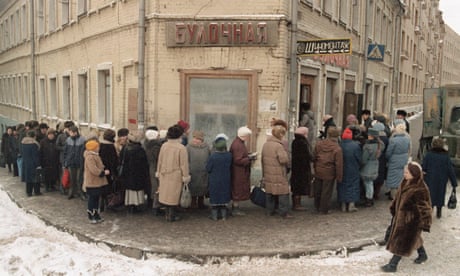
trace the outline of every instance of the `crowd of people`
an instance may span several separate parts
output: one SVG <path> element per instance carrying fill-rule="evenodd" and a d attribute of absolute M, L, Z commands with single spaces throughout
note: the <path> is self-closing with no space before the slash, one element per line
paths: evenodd
<path fill-rule="evenodd" d="M 229 215 L 238 216 L 246 214 L 239 204 L 251 198 L 251 167 L 258 158 L 257 153 L 250 153 L 246 144 L 253 132 L 246 126 L 239 127 L 236 137 L 230 144 L 225 133 L 217 134 L 210 145 L 204 140 L 205 134 L 201 129 L 190 132 L 190 125 L 182 119 L 166 130 L 160 130 L 155 126 L 148 127 L 145 131 L 122 128 L 117 130 L 107 129 L 100 133 L 94 129 L 85 138 L 73 121 L 60 122 L 55 129 L 34 120 L 8 128 L 2 137 L 1 151 L 10 172 L 25 182 L 27 196 L 40 196 L 42 185 L 48 192 L 59 191 L 69 199 L 80 198 L 87 201 L 87 215 L 91 223 L 102 222 L 101 212 L 126 208 L 131 214 L 150 209 L 155 216 L 164 216 L 166 221 L 171 222 L 181 220 L 177 213 L 183 185 L 188 185 L 191 195 L 190 209 L 209 209 L 204 200 L 209 199 L 211 220 L 226 220 Z M 265 191 L 265 208 L 267 216 L 277 215 L 287 219 L 293 217 L 290 211 L 301 211 L 306 209 L 301 202 L 302 196 L 313 199 L 314 210 L 320 214 L 329 214 L 331 207 L 331 199 L 335 186 L 337 190 L 337 201 L 342 212 L 356 212 L 359 208 L 371 207 L 381 195 L 383 187 L 386 191 L 385 196 L 392 201 L 393 226 L 387 248 L 395 254 L 390 263 L 381 268 L 385 271 L 395 271 L 401 256 L 407 256 L 416 248 L 420 254 L 415 263 L 425 262 L 427 257 L 421 238 L 421 231 L 430 231 L 432 207 L 436 207 L 436 218 L 442 217 L 447 181 L 457 187 L 456 176 L 443 140 L 439 138 L 433 140 L 432 150 L 424 158 L 422 165 L 411 161 L 411 140 L 409 134 L 409 124 L 404 110 L 398 110 L 397 117 L 391 124 L 385 114 L 374 114 L 372 119 L 370 110 L 362 110 L 359 121 L 355 114 L 348 115 L 342 131 L 338 129 L 331 115 L 324 115 L 319 137 L 311 134 L 316 123 L 308 105 L 302 105 L 302 112 L 290 146 L 286 138 L 288 126 L 284 120 L 273 119 L 266 133 L 267 139 L 261 150 L 262 185 Z M 61 183 L 65 174 L 69 175 L 69 186 Z"/>

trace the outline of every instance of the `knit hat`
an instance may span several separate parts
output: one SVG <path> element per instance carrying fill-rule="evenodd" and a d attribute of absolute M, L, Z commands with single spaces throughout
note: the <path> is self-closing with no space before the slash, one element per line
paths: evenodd
<path fill-rule="evenodd" d="M 188 122 L 187 124 L 187 122 L 183 120 L 179 120 L 177 123 L 177 125 L 178 125 L 182 128 L 184 132 L 188 130 L 190 126 Z"/>
<path fill-rule="evenodd" d="M 128 140 L 134 143 L 140 143 L 144 137 L 144 135 L 143 131 L 139 130 L 135 130 L 137 131 L 130 132 L 128 135 Z"/>
<path fill-rule="evenodd" d="M 357 119 L 355 115 L 353 114 L 349 114 L 346 119 L 348 125 L 356 124 L 357 123 Z"/>
<path fill-rule="evenodd" d="M 168 128 L 167 134 L 167 138 L 172 139 L 177 139 L 181 137 L 184 132 L 184 130 L 181 126 L 177 125 L 175 125 Z"/>
<path fill-rule="evenodd" d="M 150 129 L 145 132 L 145 136 L 147 140 L 153 140 L 158 138 L 158 131 L 151 129 Z"/>
<path fill-rule="evenodd" d="M 250 136 L 252 133 L 252 132 L 248 127 L 244 126 L 242 127 L 240 127 L 237 132 L 237 136 L 240 137 Z"/>
<path fill-rule="evenodd" d="M 204 133 L 202 131 L 196 130 L 192 133 L 193 138 L 200 139 L 198 140 L 204 141 Z"/>
<path fill-rule="evenodd" d="M 227 140 L 221 137 L 220 137 L 216 139 L 214 145 L 215 145 L 215 149 L 218 151 L 225 151 L 227 148 L 226 141 Z"/>
<path fill-rule="evenodd" d="M 380 133 L 377 129 L 373 128 L 369 128 L 367 132 L 368 135 L 376 137 L 379 136 L 379 132 Z"/>
<path fill-rule="evenodd" d="M 372 128 L 380 132 L 380 131 L 384 131 L 385 130 L 385 126 L 380 122 L 375 122 L 372 126 Z"/>
<path fill-rule="evenodd" d="M 330 138 L 335 138 L 339 137 L 340 133 L 339 135 L 339 130 L 335 127 L 331 126 L 333 127 L 329 127 L 327 131 L 327 137 Z"/>
<path fill-rule="evenodd" d="M 95 151 L 99 145 L 99 143 L 95 140 L 88 140 L 90 141 L 86 142 L 85 146 L 86 150 L 91 151 Z"/>
<path fill-rule="evenodd" d="M 300 135 L 307 137 L 308 135 L 308 134 L 309 131 L 307 127 L 298 127 L 295 131 L 294 133 Z"/>
<path fill-rule="evenodd" d="M 281 125 L 277 125 L 272 128 L 272 135 L 277 138 L 281 140 L 285 135 L 286 133 L 286 129 Z"/>
<path fill-rule="evenodd" d="M 227 142 L 229 139 L 229 138 L 226 134 L 222 133 L 218 133 L 220 134 L 216 135 L 215 140 L 216 141 L 219 139 L 217 138 L 222 138 L 226 140 Z"/>
<path fill-rule="evenodd" d="M 347 128 L 343 131 L 342 138 L 344 140 L 352 140 L 353 136 L 353 135 L 352 131 L 348 128 Z"/>

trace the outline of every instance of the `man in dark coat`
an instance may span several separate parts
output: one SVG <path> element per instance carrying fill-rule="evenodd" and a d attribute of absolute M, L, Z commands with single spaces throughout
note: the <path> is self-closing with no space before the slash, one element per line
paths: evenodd
<path fill-rule="evenodd" d="M 79 134 L 79 129 L 75 126 L 71 126 L 69 129 L 69 136 L 66 141 L 64 149 L 64 167 L 69 169 L 70 175 L 71 184 L 68 195 L 68 199 L 72 199 L 76 196 L 80 196 L 83 199 L 85 199 L 82 189 L 82 185 L 83 181 L 82 179 L 83 153 L 85 149 L 85 145 L 86 139 Z"/>
<path fill-rule="evenodd" d="M 26 184 L 26 190 L 27 196 L 32 196 L 32 191 L 36 195 L 41 195 L 40 188 L 40 184 L 37 180 L 36 169 L 40 166 L 39 153 L 39 149 L 40 147 L 38 143 L 35 139 L 35 130 L 29 130 L 26 137 L 22 141 L 23 172 L 24 177 Z"/>
<path fill-rule="evenodd" d="M 56 137 L 54 129 L 50 128 L 47 132 L 47 136 L 41 140 L 40 145 L 40 164 L 42 168 L 43 176 L 43 180 L 45 184 L 45 188 L 47 192 L 56 190 L 55 185 L 58 179 L 59 175 L 59 152 L 56 147 Z"/>
<path fill-rule="evenodd" d="M 309 129 L 305 127 L 300 127 L 295 130 L 294 139 L 291 146 L 292 152 L 292 166 L 290 182 L 291 187 L 293 204 L 292 209 L 296 211 L 306 210 L 301 205 L 301 195 L 310 195 L 311 189 L 312 172 L 311 171 L 311 164 L 313 157 L 310 148 L 310 144 L 307 138 L 309 135 Z"/>
<path fill-rule="evenodd" d="M 457 186 L 457 182 L 455 170 L 447 150 L 443 147 L 445 146 L 444 142 L 441 138 L 433 139 L 432 148 L 426 155 L 423 160 L 423 171 L 426 172 L 425 179 L 430 191 L 432 206 L 435 206 L 437 210 L 437 218 L 441 218 L 442 214 L 442 207 L 444 206 L 447 183 L 449 179 L 454 190 Z"/>

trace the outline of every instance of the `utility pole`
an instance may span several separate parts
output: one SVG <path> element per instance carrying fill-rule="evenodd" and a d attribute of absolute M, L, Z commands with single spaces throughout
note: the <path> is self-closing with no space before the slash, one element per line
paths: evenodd
<path fill-rule="evenodd" d="M 291 0 L 291 25 L 290 60 L 290 85 L 288 109 L 289 115 L 289 123 L 288 137 L 289 145 L 293 138 L 296 125 L 297 116 L 298 78 L 297 52 L 297 20 L 298 4 L 298 0 Z"/>

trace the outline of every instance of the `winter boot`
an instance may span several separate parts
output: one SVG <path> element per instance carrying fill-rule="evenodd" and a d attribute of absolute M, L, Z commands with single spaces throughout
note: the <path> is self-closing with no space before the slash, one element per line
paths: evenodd
<path fill-rule="evenodd" d="M 372 207 L 374 203 L 373 200 L 374 199 L 370 199 L 366 198 L 364 206 L 367 207 Z"/>
<path fill-rule="evenodd" d="M 97 209 L 95 210 L 93 210 L 94 218 L 95 219 L 97 223 L 103 222 L 104 220 L 105 219 L 101 218 L 99 213 Z"/>
<path fill-rule="evenodd" d="M 305 208 L 301 206 L 301 196 L 299 195 L 293 195 L 292 198 L 293 205 L 292 208 L 293 211 L 303 211 L 307 210 Z"/>
<path fill-rule="evenodd" d="M 414 261 L 414 263 L 419 264 L 421 264 L 425 262 L 428 258 L 425 250 L 423 246 L 422 246 L 417 249 L 418 255 L 418 256 Z"/>
<path fill-rule="evenodd" d="M 93 211 L 87 210 L 88 215 L 88 219 L 89 219 L 91 224 L 96 224 L 97 222 L 97 221 L 94 214 L 94 209 Z"/>
<path fill-rule="evenodd" d="M 218 219 L 218 207 L 212 207 L 211 212 L 210 220 L 211 219 L 215 221 L 219 220 Z"/>
<path fill-rule="evenodd" d="M 198 196 L 197 199 L 197 204 L 199 209 L 207 209 L 208 207 L 208 206 L 204 204 L 204 196 Z"/>
<path fill-rule="evenodd" d="M 436 211 L 436 216 L 439 220 L 442 216 L 442 208 L 441 206 L 437 206 L 436 208 L 437 212 Z"/>
<path fill-rule="evenodd" d="M 165 207 L 165 220 L 169 222 L 171 220 L 170 215 L 170 207 Z"/>
<path fill-rule="evenodd" d="M 225 221 L 227 218 L 227 209 L 225 205 L 224 207 L 220 207 L 219 209 L 221 213 L 222 220 Z"/>
<path fill-rule="evenodd" d="M 346 212 L 346 203 L 341 203 L 341 210 L 342 212 Z"/>
<path fill-rule="evenodd" d="M 175 210 L 173 206 L 169 207 L 168 206 L 169 212 L 169 221 L 167 218 L 167 221 L 172 222 L 179 221 L 180 219 L 180 217 L 175 215 Z"/>
<path fill-rule="evenodd" d="M 190 204 L 190 209 L 197 209 L 198 207 L 198 197 L 196 196 L 192 196 L 191 205 Z"/>
<path fill-rule="evenodd" d="M 351 212 L 355 212 L 359 210 L 355 207 L 355 206 L 354 202 L 350 202 L 349 204 L 348 211 Z"/>
<path fill-rule="evenodd" d="M 401 260 L 401 256 L 393 255 L 389 263 L 381 267 L 382 271 L 387 272 L 396 272 L 397 268 L 397 266 L 400 260 Z"/>

